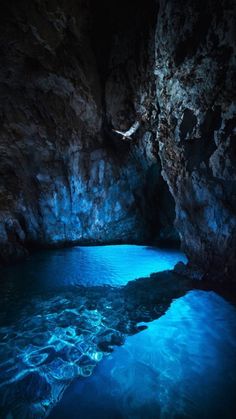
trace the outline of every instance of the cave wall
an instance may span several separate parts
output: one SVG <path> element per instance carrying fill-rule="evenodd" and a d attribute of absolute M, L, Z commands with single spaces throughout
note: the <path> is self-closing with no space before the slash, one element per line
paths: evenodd
<path fill-rule="evenodd" d="M 111 127 L 118 127 L 125 131 L 136 121 L 141 114 L 146 116 L 135 136 L 130 149 L 131 157 L 135 160 L 138 173 L 138 182 L 140 187 L 136 189 L 135 194 L 141 208 L 142 213 L 153 233 L 152 238 L 158 242 L 179 243 L 179 236 L 173 225 L 175 214 L 174 204 L 167 185 L 161 174 L 161 164 L 158 154 L 158 142 L 156 134 L 158 121 L 159 107 L 156 97 L 156 82 L 154 73 L 155 61 L 155 30 L 158 11 L 158 5 L 157 1 L 132 0 L 127 4 L 126 0 L 105 1 L 106 6 L 105 15 L 109 17 L 111 35 L 109 44 L 110 50 L 107 72 L 102 71 L 105 76 L 104 97 L 106 117 L 105 128 L 106 133 Z M 137 174 L 133 173 L 132 177 L 137 177 Z M 99 12 L 104 14 L 104 9 Z M 120 14 L 121 18 L 117 18 Z"/>
<path fill-rule="evenodd" d="M 136 13 L 122 1 L 110 5 L 108 1 L 80 0 L 19 1 L 9 0 L 1 9 L 0 49 L 1 53 L 0 80 L 1 99 L 0 104 L 0 260 L 12 260 L 25 254 L 27 246 L 62 244 L 74 242 L 90 243 L 124 241 L 139 242 L 157 237 L 176 238 L 172 223 L 174 213 L 172 199 L 161 177 L 160 161 L 157 155 L 157 142 L 155 136 L 155 105 L 149 106 L 155 93 L 153 68 L 154 62 L 154 48 L 149 48 L 154 39 L 155 1 L 145 15 L 141 13 L 144 1 L 136 2 L 139 6 Z M 112 133 L 112 128 L 123 129 L 133 123 L 139 106 L 147 108 L 149 119 L 142 126 L 131 145 L 123 142 Z M 161 218 L 155 210 L 167 204 L 167 208 Z M 133 25 L 126 24 L 133 15 Z M 122 21 L 127 12 L 126 22 Z"/>
<path fill-rule="evenodd" d="M 0 79 L 1 100 L 0 105 L 0 246 L 1 261 L 24 254 L 28 245 L 44 245 L 77 242 L 139 242 L 156 238 L 176 240 L 178 236 L 173 226 L 174 209 L 170 191 L 175 201 L 176 226 L 192 269 L 200 277 L 233 277 L 236 263 L 236 165 L 235 126 L 236 116 L 235 93 L 235 2 L 231 0 L 215 1 L 189 0 L 131 1 L 61 0 L 57 2 L 40 0 L 19 2 L 10 0 L 2 7 L 1 18 L 0 48 L 1 54 Z M 130 142 L 124 142 L 112 129 L 127 130 L 139 117 L 140 127 Z"/>
<path fill-rule="evenodd" d="M 183 247 L 198 277 L 221 278 L 225 276 L 235 280 L 236 257 L 236 95 L 235 61 L 236 43 L 236 17 L 235 2 L 229 0 L 217 1 L 173 0 L 169 1 L 161 0 L 156 30 L 156 62 L 155 67 L 157 99 L 160 107 L 160 112 L 157 133 L 164 176 L 174 197 L 176 206 L 176 226 L 180 234 Z"/>

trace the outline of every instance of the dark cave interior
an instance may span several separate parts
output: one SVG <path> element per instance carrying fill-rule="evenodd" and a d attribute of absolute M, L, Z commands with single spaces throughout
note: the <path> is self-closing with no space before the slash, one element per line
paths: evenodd
<path fill-rule="evenodd" d="M 3 229 L 6 239 L 1 242 L 1 261 L 6 261 L 24 256 L 26 248 L 73 243 L 126 242 L 178 242 L 178 235 L 173 226 L 174 216 L 174 201 L 162 176 L 155 131 L 158 108 L 155 99 L 155 83 L 152 71 L 154 63 L 154 34 L 157 5 L 152 1 L 147 8 L 142 1 L 136 3 L 134 10 L 132 1 L 128 6 L 123 2 L 82 2 L 61 4 L 65 9 L 65 15 L 58 14 L 57 21 L 51 21 L 54 5 L 50 3 L 28 4 L 9 2 L 2 17 L 9 43 L 13 42 L 10 37 L 16 36 L 16 49 L 9 51 L 4 35 L 1 44 L 5 60 L 2 75 L 2 91 L 10 111 L 4 125 L 3 151 L 6 156 L 1 162 L 3 204 L 1 209 Z M 149 117 L 131 142 L 124 142 L 113 132 L 114 128 L 127 129 L 142 112 L 147 112 Z M 9 135 L 17 139 L 8 147 Z M 11 115 L 17 105 L 17 120 Z M 48 42 L 47 46 L 41 38 L 40 30 Z M 102 204 L 101 195 L 106 199 L 106 209 Z M 45 140 L 51 144 L 45 148 Z M 52 202 L 53 194 L 57 202 Z M 60 207 L 57 211 L 55 205 Z"/>
<path fill-rule="evenodd" d="M 234 0 L 9 0 L 1 5 L 0 24 L 0 292 L 0 419 L 96 419 L 235 418 L 236 324 L 235 298 L 236 242 L 236 44 L 235 40 L 236 5 Z"/>
<path fill-rule="evenodd" d="M 189 259 L 189 268 L 200 276 L 221 276 L 231 278 L 235 264 L 235 211 L 236 205 L 235 182 L 235 83 L 234 2 L 199 2 L 129 1 L 61 1 L 57 4 L 52 1 L 16 2 L 12 0 L 2 7 L 0 45 L 2 58 L 0 78 L 1 86 L 1 133 L 0 190 L 1 262 L 7 262 L 22 258 L 31 248 L 81 243 L 177 243 L 180 237 L 182 247 Z M 123 141 L 120 132 L 128 132 L 136 126 L 128 141 Z"/>

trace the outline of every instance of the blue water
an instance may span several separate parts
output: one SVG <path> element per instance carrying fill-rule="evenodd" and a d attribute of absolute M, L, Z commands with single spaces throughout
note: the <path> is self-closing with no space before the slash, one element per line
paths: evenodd
<path fill-rule="evenodd" d="M 136 281 L 134 279 L 172 268 L 179 261 L 187 261 L 180 251 L 162 250 L 150 246 L 120 246 L 77 247 L 70 249 L 41 252 L 32 256 L 28 260 L 1 272 L 0 321 L 0 417 L 8 419 L 51 418 L 57 419 L 122 418 L 164 419 L 175 418 L 234 418 L 234 396 L 236 389 L 236 308 L 216 292 L 195 289 L 191 281 L 169 273 L 162 273 Z"/>
<path fill-rule="evenodd" d="M 95 373 L 85 381 L 77 379 L 66 393 L 62 401 L 49 417 L 53 419 L 63 419 L 67 414 L 70 419 L 83 418 L 89 419 L 102 418 L 150 418 L 154 419 L 189 418 L 199 419 L 230 418 L 235 418 L 236 364 L 236 315 L 235 308 L 213 292 L 204 292 L 195 290 L 173 302 L 164 316 L 148 324 L 147 329 L 133 336 L 127 338 L 123 346 L 117 349 L 99 364 Z"/>
<path fill-rule="evenodd" d="M 7 278 L 7 283 L 12 283 L 16 286 L 16 277 L 21 286 L 23 281 L 25 288 L 35 291 L 42 290 L 54 289 L 71 285 L 84 285 L 88 286 L 99 285 L 106 285 L 119 286 L 124 285 L 129 281 L 138 278 L 148 276 L 152 273 L 172 269 L 178 261 L 186 262 L 186 258 L 184 254 L 176 250 L 159 249 L 155 247 L 132 245 L 108 245 L 106 246 L 95 246 L 77 247 L 60 250 L 47 251 L 34 254 L 25 262 L 10 269 L 5 270 L 5 275 Z"/>

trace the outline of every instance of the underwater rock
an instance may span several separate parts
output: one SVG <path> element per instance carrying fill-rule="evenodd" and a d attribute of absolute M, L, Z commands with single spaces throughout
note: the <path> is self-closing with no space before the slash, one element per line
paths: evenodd
<path fill-rule="evenodd" d="M 122 287 L 100 286 L 79 286 L 59 289 L 55 298 L 55 289 L 48 294 L 44 292 L 32 298 L 31 303 L 27 304 L 28 296 L 20 307 L 15 308 L 15 316 L 7 320 L 6 325 L 0 328 L 0 335 L 2 343 L 0 347 L 0 411 L 17 418 L 42 417 L 49 415 L 50 411 L 61 398 L 64 392 L 74 379 L 92 375 L 97 364 L 118 346 L 123 344 L 128 335 L 133 335 L 148 327 L 146 323 L 158 318 L 165 313 L 173 301 L 177 299 L 193 288 L 193 282 L 170 271 L 166 271 L 149 277 L 131 281 Z M 195 287 L 205 287 L 203 281 L 195 282 Z M 38 380 L 39 386 L 35 387 Z M 93 305 L 93 310 L 89 309 Z"/>
<path fill-rule="evenodd" d="M 123 344 L 125 337 L 125 335 L 117 331 L 111 330 L 109 330 L 109 329 L 104 332 L 98 335 L 98 346 L 102 351 L 109 352 L 111 351 L 113 346 L 119 346 Z"/>
<path fill-rule="evenodd" d="M 47 373 L 53 378 L 62 381 L 67 380 L 65 381 L 70 380 L 78 376 L 79 375 L 79 371 L 77 366 L 73 363 L 67 362 L 61 359 L 61 358 L 57 358 L 49 364 L 47 366 Z"/>
<path fill-rule="evenodd" d="M 45 363 L 46 362 L 50 362 L 55 356 L 56 352 L 54 348 L 49 346 L 48 347 L 44 347 L 42 348 L 31 345 L 30 344 L 24 352 L 22 357 L 22 361 L 29 367 L 36 367 Z"/>
<path fill-rule="evenodd" d="M 196 280 L 200 280 L 204 279 L 205 275 L 203 270 L 199 270 L 199 268 L 190 264 L 191 265 L 187 264 L 187 265 L 182 262 L 180 262 L 174 266 L 174 272 L 182 276 L 190 278 Z"/>
<path fill-rule="evenodd" d="M 18 398 L 22 400 L 26 400 L 28 402 L 36 402 L 48 398 L 50 395 L 51 386 L 45 378 L 37 372 L 31 372 L 21 380 L 16 383 L 15 390 Z"/>

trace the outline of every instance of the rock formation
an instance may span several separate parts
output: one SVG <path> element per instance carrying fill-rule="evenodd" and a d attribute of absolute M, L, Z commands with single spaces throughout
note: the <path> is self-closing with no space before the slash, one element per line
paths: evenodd
<path fill-rule="evenodd" d="M 1 33 L 0 37 L 1 59 L 0 82 L 1 95 L 0 112 L 1 118 L 0 153 L 0 232 L 1 260 L 12 260 L 25 254 L 27 246 L 34 246 L 80 242 L 94 243 L 105 242 L 140 242 L 155 237 L 174 238 L 175 234 L 171 226 L 174 213 L 172 199 L 161 177 L 160 162 L 156 152 L 154 122 L 145 123 L 131 145 L 121 144 L 120 139 L 112 135 L 112 128 L 127 128 L 148 94 L 154 79 L 149 63 L 155 51 L 148 46 L 153 39 L 155 14 L 150 18 L 150 10 L 143 17 L 139 9 L 133 17 L 134 23 L 138 17 L 137 25 L 123 30 L 123 16 L 129 19 L 134 12 L 123 4 L 117 3 L 115 9 L 106 1 L 101 2 L 77 0 L 59 2 L 34 0 L 21 2 L 15 1 L 7 2 L 1 13 Z M 162 220 L 156 213 L 156 204 L 163 189 L 169 207 Z M 139 32 L 146 23 L 143 39 Z"/>
<path fill-rule="evenodd" d="M 183 248 L 188 256 L 192 267 L 199 272 L 200 278 L 207 275 L 211 278 L 227 276 L 235 280 L 236 254 L 236 88 L 235 82 L 236 48 L 235 28 L 236 24 L 235 1 L 197 1 L 161 0 L 156 31 L 156 57 L 155 70 L 157 85 L 157 95 L 160 111 L 157 133 L 164 176 L 174 197 L 176 206 L 176 226 L 180 234 Z"/>
<path fill-rule="evenodd" d="M 235 128 L 236 116 L 235 93 L 235 0 L 170 0 L 130 1 L 62 0 L 58 3 L 51 0 L 35 0 L 19 2 L 13 0 L 7 2 L 1 14 L 0 48 L 1 52 L 0 87 L 1 91 L 0 114 L 0 252 L 2 260 L 10 260 L 25 253 L 28 246 L 80 242 L 94 243 L 105 242 L 139 242 L 156 238 L 176 239 L 177 235 L 172 225 L 174 209 L 170 190 L 175 202 L 176 220 L 175 224 L 190 262 L 188 273 L 193 270 L 198 277 L 233 277 L 236 263 L 236 165 Z M 136 122 L 140 125 L 129 141 L 123 141 L 113 130 L 125 132 Z"/>

